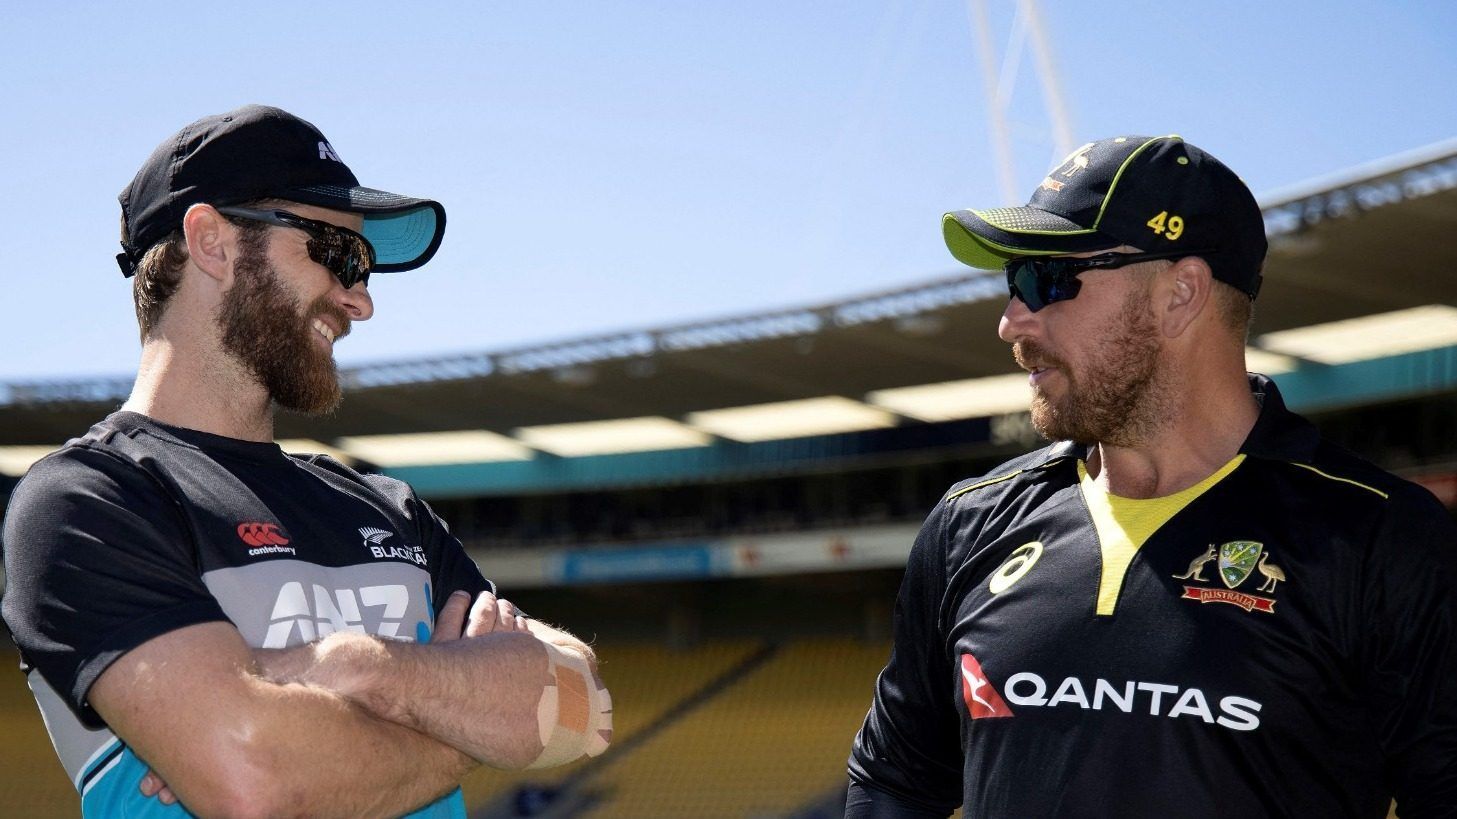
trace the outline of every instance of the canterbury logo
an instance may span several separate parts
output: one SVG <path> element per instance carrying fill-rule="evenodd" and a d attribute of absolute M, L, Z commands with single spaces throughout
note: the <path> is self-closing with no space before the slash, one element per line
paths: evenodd
<path fill-rule="evenodd" d="M 279 529 L 278 524 L 268 523 L 247 522 L 238 524 L 237 531 L 240 538 L 247 544 L 251 546 L 286 546 L 290 541 Z"/>

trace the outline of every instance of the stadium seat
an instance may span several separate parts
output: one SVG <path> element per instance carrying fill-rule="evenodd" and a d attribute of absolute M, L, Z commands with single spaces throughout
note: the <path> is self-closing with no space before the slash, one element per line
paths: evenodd
<path fill-rule="evenodd" d="M 603 758 L 604 762 L 611 759 L 615 750 L 629 743 L 635 734 L 656 721 L 672 708 L 753 654 L 761 646 L 758 641 L 744 640 L 711 643 L 685 650 L 674 650 L 655 644 L 599 644 L 595 648 L 603 659 L 600 671 L 613 696 L 614 714 L 614 748 Z M 467 803 L 474 811 L 495 805 L 513 803 L 516 792 L 525 785 L 551 789 L 578 773 L 590 763 L 583 761 L 556 769 L 515 772 L 480 770 L 470 776 L 463 785 Z"/>
<path fill-rule="evenodd" d="M 699 816 L 732 817 L 787 816 L 843 785 L 849 746 L 867 710 L 874 679 L 890 653 L 888 643 L 865 643 L 849 639 L 807 639 L 786 643 L 772 658 L 642 744 L 604 762 L 581 786 L 599 801 L 575 815 L 604 819 Z M 629 685 L 614 683 L 616 695 L 630 701 L 638 693 Z M 682 663 L 667 673 L 689 673 Z"/>
<path fill-rule="evenodd" d="M 19 657 L 14 647 L 0 648 L 0 734 L 5 740 L 0 746 L 0 814 L 45 819 L 49 817 L 76 817 L 80 811 L 80 799 L 54 753 L 35 701 L 21 674 L 17 672 Z"/>

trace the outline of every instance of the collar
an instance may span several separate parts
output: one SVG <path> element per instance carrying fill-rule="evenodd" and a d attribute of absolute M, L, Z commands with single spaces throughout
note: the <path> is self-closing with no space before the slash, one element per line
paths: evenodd
<path fill-rule="evenodd" d="M 1316 427 L 1303 417 L 1289 410 L 1274 382 L 1265 375 L 1249 374 L 1250 389 L 1262 406 L 1255 424 L 1241 447 L 1240 452 L 1256 457 L 1303 463 L 1312 462 L 1320 442 L 1320 435 Z"/>
<path fill-rule="evenodd" d="M 290 459 L 276 443 L 253 442 L 165 424 L 142 414 L 126 410 L 117 410 L 110 415 L 93 429 L 109 428 L 130 436 L 140 432 L 170 443 L 205 452 L 211 457 L 224 455 L 262 463 L 288 463 Z"/>

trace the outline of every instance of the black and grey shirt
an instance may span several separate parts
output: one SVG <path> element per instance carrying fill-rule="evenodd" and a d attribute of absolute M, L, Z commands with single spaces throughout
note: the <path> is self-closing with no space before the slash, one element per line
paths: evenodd
<path fill-rule="evenodd" d="M 159 424 L 137 413 L 117 412 L 33 467 L 15 490 L 4 522 L 3 539 L 7 585 L 2 614 L 20 648 L 23 666 L 61 761 L 81 794 L 85 816 L 181 815 L 182 810 L 141 796 L 137 786 L 146 768 L 86 702 L 89 688 L 110 663 L 147 640 L 182 627 L 209 621 L 231 621 L 251 647 L 285 648 L 347 629 L 402 640 L 428 641 L 438 609 L 452 592 L 493 589 L 442 522 L 403 482 L 376 475 L 363 475 L 325 456 L 288 456 L 277 445 L 248 442 Z M 464 817 L 463 801 L 458 790 L 419 815 Z"/>
<path fill-rule="evenodd" d="M 1431 494 L 1322 441 L 1311 424 L 1286 410 L 1273 383 L 1259 376 L 1251 381 L 1263 409 L 1240 454 L 1210 479 L 1170 499 L 1111 499 L 1087 478 L 1083 447 L 1056 444 L 954 487 L 930 514 L 913 549 L 896 609 L 893 650 L 850 758 L 850 817 L 944 816 L 959 804 L 975 817 L 1384 817 L 1393 796 L 1403 818 L 1457 815 L 1457 525 Z"/>

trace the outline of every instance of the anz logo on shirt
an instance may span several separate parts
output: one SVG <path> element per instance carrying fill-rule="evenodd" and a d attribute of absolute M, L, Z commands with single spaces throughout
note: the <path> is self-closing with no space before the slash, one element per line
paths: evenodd
<path fill-rule="evenodd" d="M 392 532 L 371 527 L 361 527 L 357 530 L 364 540 L 364 545 L 375 559 L 401 559 L 408 560 L 424 568 L 427 563 L 423 548 L 417 545 L 411 546 L 407 544 L 398 546 L 384 544 L 387 539 L 394 536 Z"/>
<path fill-rule="evenodd" d="M 410 603 L 409 589 L 403 584 L 378 585 L 355 588 L 330 589 L 317 583 L 306 585 L 296 580 L 282 584 L 274 605 L 261 648 L 285 648 L 295 644 L 313 642 L 337 631 L 369 632 L 366 622 L 376 623 L 373 634 L 383 638 L 410 640 L 411 636 L 399 634 Z"/>

